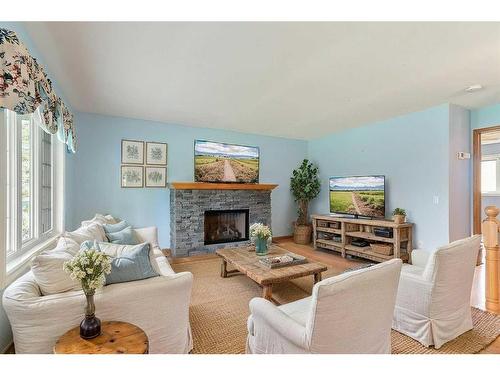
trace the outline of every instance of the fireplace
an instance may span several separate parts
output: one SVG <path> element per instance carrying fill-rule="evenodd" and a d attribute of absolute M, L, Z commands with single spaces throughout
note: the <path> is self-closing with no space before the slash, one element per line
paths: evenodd
<path fill-rule="evenodd" d="M 277 185 L 253 184 L 216 184 L 173 182 L 170 186 L 170 249 L 173 257 L 184 257 L 201 254 L 213 253 L 218 249 L 232 247 L 249 246 L 251 241 L 243 239 L 249 237 L 249 224 L 258 223 L 272 224 L 271 205 L 271 191 Z M 237 230 L 242 233 L 242 239 L 237 242 L 221 242 L 209 244 L 205 243 L 215 242 L 216 237 L 210 236 L 206 237 L 206 231 L 205 224 L 214 219 L 210 217 L 206 221 L 206 211 L 210 215 L 210 211 L 229 212 L 225 210 L 233 210 L 240 211 L 240 221 L 242 216 L 241 211 L 248 212 L 248 224 Z M 236 232 L 229 237 L 236 237 Z M 209 225 L 208 231 L 212 230 Z"/>
<path fill-rule="evenodd" d="M 248 241 L 249 237 L 249 209 L 236 209 L 232 210 L 209 210 L 204 212 L 204 245 L 226 243 L 244 241 Z"/>

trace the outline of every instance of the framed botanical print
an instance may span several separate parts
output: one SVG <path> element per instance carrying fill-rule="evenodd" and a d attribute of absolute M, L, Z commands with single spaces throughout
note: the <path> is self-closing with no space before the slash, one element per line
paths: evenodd
<path fill-rule="evenodd" d="M 167 167 L 145 167 L 145 187 L 159 187 L 163 188 L 167 186 Z"/>
<path fill-rule="evenodd" d="M 146 164 L 151 165 L 162 165 L 167 166 L 167 143 L 151 142 L 146 142 Z"/>
<path fill-rule="evenodd" d="M 144 164 L 144 142 L 142 141 L 127 140 L 123 139 L 121 147 L 121 164 Z"/>
<path fill-rule="evenodd" d="M 121 165 L 121 188 L 142 188 L 144 184 L 144 177 L 143 173 L 144 169 L 142 166 L 131 166 Z"/>

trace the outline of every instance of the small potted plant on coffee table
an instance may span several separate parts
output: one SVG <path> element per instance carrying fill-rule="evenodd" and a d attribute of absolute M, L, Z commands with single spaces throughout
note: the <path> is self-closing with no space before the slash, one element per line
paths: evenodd
<path fill-rule="evenodd" d="M 270 241 L 272 237 L 272 233 L 271 229 L 267 226 L 261 223 L 255 223 L 250 226 L 250 237 L 253 243 L 255 243 L 256 251 L 256 255 L 266 255 L 268 252 L 268 246 Z"/>
<path fill-rule="evenodd" d="M 406 212 L 404 209 L 400 208 L 395 208 L 393 211 L 393 221 L 397 224 L 401 224 L 405 222 L 406 218 Z"/>
<path fill-rule="evenodd" d="M 321 185 L 318 175 L 318 167 L 306 159 L 304 159 L 300 167 L 293 171 L 291 179 L 291 190 L 295 199 L 298 204 L 298 218 L 296 222 L 294 222 L 294 242 L 300 244 L 306 244 L 310 243 L 312 230 L 312 227 L 308 220 L 308 208 L 309 202 L 319 194 Z"/>

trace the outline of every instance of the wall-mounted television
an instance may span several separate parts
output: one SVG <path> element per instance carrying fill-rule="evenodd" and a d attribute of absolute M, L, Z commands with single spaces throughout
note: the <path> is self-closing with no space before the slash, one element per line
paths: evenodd
<path fill-rule="evenodd" d="M 329 181 L 329 201 L 331 213 L 355 215 L 355 216 L 374 217 L 381 218 L 385 217 L 385 176 L 381 175 L 375 175 L 371 176 L 330 177 Z"/>
<path fill-rule="evenodd" d="M 259 179 L 259 148 L 257 147 L 215 142 L 202 140 L 195 140 L 194 149 L 195 153 L 194 157 L 195 179 L 196 182 L 239 183 L 258 183 Z"/>

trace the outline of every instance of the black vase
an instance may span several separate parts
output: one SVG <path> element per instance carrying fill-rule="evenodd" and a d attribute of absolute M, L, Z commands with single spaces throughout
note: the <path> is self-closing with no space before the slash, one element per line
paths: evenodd
<path fill-rule="evenodd" d="M 80 325 L 80 337 L 84 339 L 91 339 L 96 337 L 101 334 L 101 323 L 100 319 L 95 316 L 94 293 L 86 293 L 87 305 L 85 311 L 85 317 L 82 321 Z"/>

